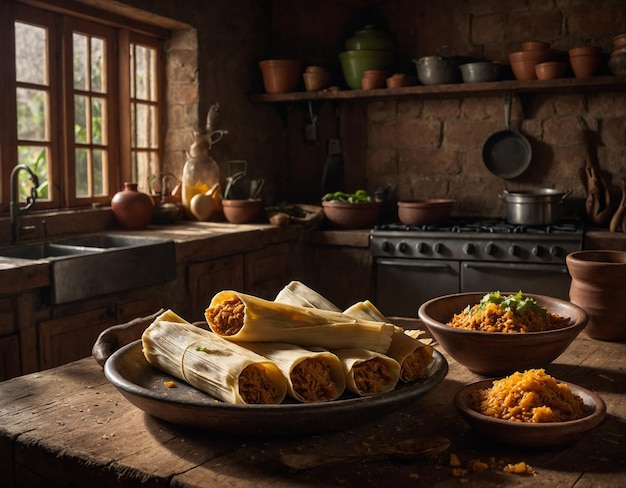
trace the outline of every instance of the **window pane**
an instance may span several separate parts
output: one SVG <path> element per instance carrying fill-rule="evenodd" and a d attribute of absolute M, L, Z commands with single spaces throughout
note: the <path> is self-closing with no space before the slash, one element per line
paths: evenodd
<path fill-rule="evenodd" d="M 23 140 L 44 141 L 48 140 L 47 126 L 48 112 L 48 96 L 45 91 L 32 89 L 16 88 L 17 104 L 17 116 L 18 138 Z"/>
<path fill-rule="evenodd" d="M 92 100 L 91 113 L 91 118 L 92 144 L 101 144 L 106 143 L 106 138 L 104 132 L 104 124 L 103 117 L 105 112 L 104 107 L 104 100 L 100 98 L 95 98 L 95 96 Z"/>
<path fill-rule="evenodd" d="M 15 48 L 16 80 L 19 82 L 23 82 L 43 85 L 47 83 L 48 78 L 47 73 L 47 29 L 27 24 L 15 22 Z"/>
<path fill-rule="evenodd" d="M 89 134 L 89 127 L 87 126 L 88 114 L 88 98 L 84 96 L 74 96 L 74 125 L 75 141 L 81 143 L 87 143 L 90 141 Z"/>
<path fill-rule="evenodd" d="M 106 88 L 104 74 L 104 43 L 103 39 L 93 38 L 91 40 L 91 90 L 95 92 L 102 93 L 106 92 Z"/>
<path fill-rule="evenodd" d="M 105 195 L 104 186 L 105 175 L 104 171 L 104 159 L 105 155 L 103 150 L 93 150 L 93 159 L 92 163 L 93 167 L 93 196 L 101 196 Z"/>
<path fill-rule="evenodd" d="M 134 97 L 141 100 L 156 101 L 156 91 L 154 88 L 155 81 L 156 57 L 156 50 L 148 47 L 138 45 L 134 45 L 135 57 L 134 56 L 135 85 L 136 83 Z"/>
<path fill-rule="evenodd" d="M 89 174 L 88 169 L 88 152 L 86 149 L 78 148 L 75 151 L 75 187 L 76 197 L 89 197 L 89 189 L 88 178 Z"/>
<path fill-rule="evenodd" d="M 49 200 L 48 187 L 48 165 L 47 148 L 38 146 L 18 146 L 18 164 L 24 164 L 30 167 L 37 177 L 39 181 L 39 186 L 37 187 L 38 199 L 45 200 Z M 29 175 L 26 172 L 22 171 L 19 176 L 18 194 L 20 201 L 25 201 L 26 196 L 30 196 L 30 190 L 32 186 Z"/>
<path fill-rule="evenodd" d="M 88 41 L 86 36 L 77 33 L 73 33 L 73 66 L 74 88 L 80 90 L 87 90 L 88 88 L 87 82 L 88 82 L 87 70 L 88 64 L 87 58 L 88 48 L 87 49 Z"/>

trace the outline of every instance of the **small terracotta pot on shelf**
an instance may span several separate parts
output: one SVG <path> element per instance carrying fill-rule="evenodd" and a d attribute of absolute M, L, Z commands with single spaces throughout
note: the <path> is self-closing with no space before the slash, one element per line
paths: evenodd
<path fill-rule="evenodd" d="M 382 88 L 386 86 L 386 79 L 389 73 L 385 70 L 364 70 L 361 84 L 363 89 L 369 89 Z"/>
<path fill-rule="evenodd" d="M 522 43 L 521 46 L 522 51 L 542 51 L 547 50 L 550 48 L 550 44 L 546 42 L 538 41 L 528 41 Z"/>
<path fill-rule="evenodd" d="M 543 80 L 562 78 L 566 75 L 567 65 L 565 62 L 559 62 L 555 61 L 553 62 L 549 62 L 537 64 L 535 68 L 536 75 L 538 79 Z"/>
<path fill-rule="evenodd" d="M 299 60 L 283 59 L 275 59 L 271 60 L 264 60 L 259 63 L 263 78 L 264 86 L 267 93 L 287 93 L 296 91 L 300 80 L 300 76 L 302 72 L 302 64 Z"/>
<path fill-rule="evenodd" d="M 514 76 L 518 80 L 533 80 L 537 78 L 535 68 L 537 64 L 553 61 L 556 59 L 556 54 L 553 50 L 532 50 L 513 52 L 509 54 L 509 59 Z"/>
<path fill-rule="evenodd" d="M 602 50 L 598 47 L 584 46 L 586 47 L 577 47 L 573 48 L 568 51 L 570 63 L 576 77 L 579 78 L 589 77 L 595 75 L 600 66 Z"/>

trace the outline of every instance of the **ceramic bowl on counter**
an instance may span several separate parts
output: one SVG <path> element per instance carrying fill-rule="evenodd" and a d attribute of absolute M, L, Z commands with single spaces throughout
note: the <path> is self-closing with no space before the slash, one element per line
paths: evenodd
<path fill-rule="evenodd" d="M 424 225 L 437 223 L 446 221 L 450 218 L 454 201 L 450 199 L 417 199 L 419 200 L 401 201 L 397 201 L 399 221 L 406 225 Z"/>
<path fill-rule="evenodd" d="M 263 201 L 260 199 L 248 199 L 236 200 L 224 199 L 222 202 L 223 212 L 227 221 L 234 224 L 244 224 L 254 222 L 261 216 L 263 209 Z"/>
<path fill-rule="evenodd" d="M 325 217 L 333 227 L 344 229 L 356 229 L 371 228 L 376 222 L 380 213 L 381 206 L 381 202 L 346 203 L 333 201 L 323 201 L 322 204 Z"/>
<path fill-rule="evenodd" d="M 535 299 L 538 304 L 552 313 L 569 319 L 569 325 L 549 331 L 519 333 L 493 332 L 465 329 L 448 325 L 454 315 L 462 312 L 465 308 L 479 303 L 488 292 L 469 292 L 438 297 L 425 302 L 419 307 L 418 315 L 435 339 L 450 356 L 473 372 L 486 376 L 497 376 L 527 369 L 543 367 L 558 357 L 585 327 L 588 321 L 588 315 L 582 308 L 567 301 L 542 295 L 524 294 L 523 296 Z M 517 292 L 502 292 L 502 296 Z"/>

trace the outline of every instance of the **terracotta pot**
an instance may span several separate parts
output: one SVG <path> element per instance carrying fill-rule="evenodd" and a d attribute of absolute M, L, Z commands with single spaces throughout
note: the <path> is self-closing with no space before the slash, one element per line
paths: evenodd
<path fill-rule="evenodd" d="M 544 63 L 536 64 L 535 69 L 536 75 L 538 79 L 543 80 L 562 78 L 566 75 L 567 64 L 563 62 L 548 62 Z"/>
<path fill-rule="evenodd" d="M 566 256 L 566 262 L 572 281 L 569 294 L 571 302 L 583 308 L 589 316 L 589 321 L 585 330 L 588 336 L 599 340 L 617 341 L 626 339 L 626 323 L 624 319 L 626 313 L 626 252 L 622 251 L 600 250 L 586 250 L 572 253 Z"/>
<path fill-rule="evenodd" d="M 222 202 L 224 215 L 227 221 L 234 224 L 244 224 L 252 222 L 259 218 L 263 210 L 263 201 L 260 199 L 244 199 L 240 200 L 223 200 Z"/>
<path fill-rule="evenodd" d="M 598 70 L 600 66 L 601 56 L 601 48 L 597 47 L 577 47 L 569 50 L 569 60 L 576 77 L 580 78 L 593 76 Z"/>
<path fill-rule="evenodd" d="M 287 93 L 296 91 L 299 83 L 302 70 L 302 66 L 301 62 L 297 60 L 281 59 L 275 60 L 264 60 L 259 63 L 262 73 L 264 86 L 267 93 Z"/>
<path fill-rule="evenodd" d="M 552 61 L 556 59 L 556 53 L 551 50 L 529 50 L 527 51 L 523 51 L 513 52 L 509 54 L 509 59 L 514 76 L 518 80 L 531 80 L 536 79 L 535 66 L 538 64 Z"/>
<path fill-rule="evenodd" d="M 151 221 L 154 206 L 150 197 L 145 193 L 139 192 L 137 183 L 125 182 L 124 189 L 113 196 L 111 203 L 112 210 L 120 226 L 129 230 L 138 230 L 145 229 Z"/>

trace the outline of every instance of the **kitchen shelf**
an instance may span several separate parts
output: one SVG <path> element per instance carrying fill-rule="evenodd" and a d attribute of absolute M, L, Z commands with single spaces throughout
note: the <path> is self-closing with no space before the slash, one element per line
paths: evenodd
<path fill-rule="evenodd" d="M 286 103 L 320 101 L 347 101 L 391 99 L 406 99 L 415 97 L 438 98 L 450 98 L 474 96 L 487 96 L 506 92 L 517 93 L 545 93 L 558 94 L 575 93 L 583 91 L 626 90 L 626 76 L 598 76 L 586 78 L 566 78 L 551 80 L 539 80 L 521 81 L 513 80 L 479 83 L 464 83 L 424 86 L 413 86 L 397 88 L 385 88 L 370 90 L 350 90 L 284 93 L 280 94 L 250 94 L 250 100 L 254 103 Z"/>

